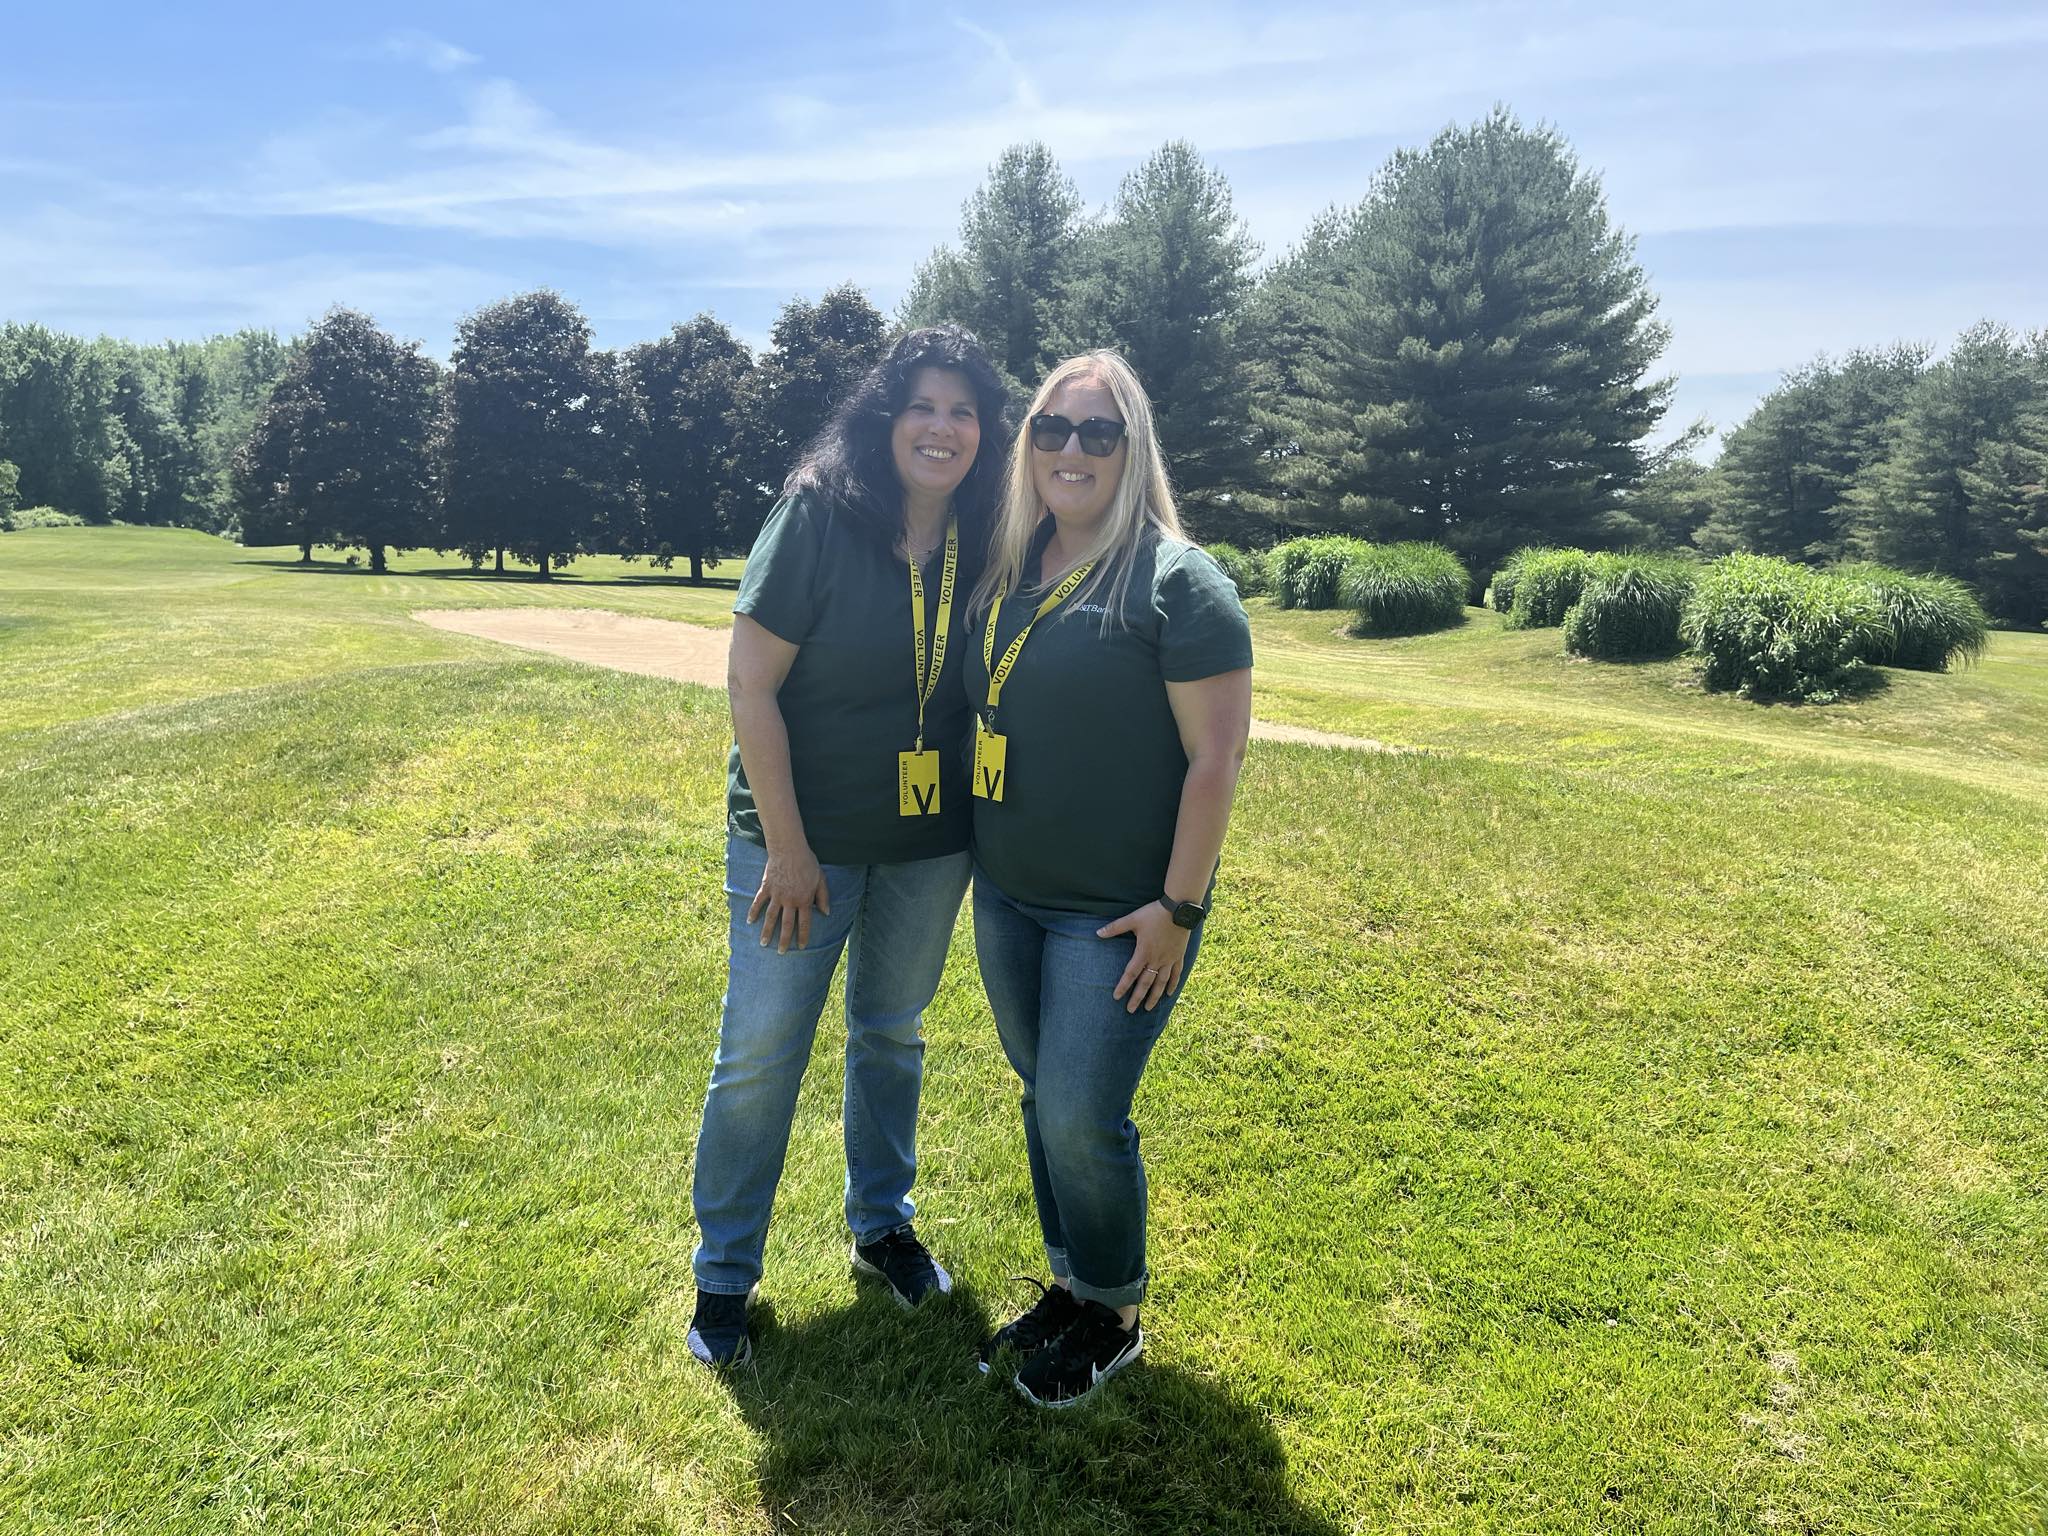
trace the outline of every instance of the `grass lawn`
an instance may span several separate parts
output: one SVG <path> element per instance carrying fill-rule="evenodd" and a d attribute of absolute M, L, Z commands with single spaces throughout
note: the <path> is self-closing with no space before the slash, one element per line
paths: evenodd
<path fill-rule="evenodd" d="M 1154 1193 L 1147 1363 L 1072 1415 L 1040 1415 L 971 1369 L 970 1350 L 1039 1264 L 1014 1096 L 975 978 L 966 918 L 929 1029 L 919 1227 L 961 1282 L 952 1302 L 910 1318 L 849 1277 L 839 1216 L 839 1033 L 821 1029 L 772 1229 L 757 1364 L 721 1380 L 688 1359 L 689 1163 L 723 981 L 721 696 L 547 660 L 412 623 L 413 608 L 551 602 L 722 623 L 732 596 L 591 559 L 546 586 L 401 558 L 381 577 L 175 531 L 54 529 L 0 538 L 0 1528 L 13 1532 L 1779 1532 L 2030 1532 L 2048 1520 L 2048 636 L 1997 635 L 1983 664 L 1953 676 L 1906 674 L 1844 706 L 1770 709 L 1698 691 L 1687 663 L 1616 667 L 1564 659 L 1556 631 L 1510 633 L 1476 610 L 1459 630 L 1397 642 L 1346 639 L 1342 615 L 1255 610 L 1259 715 L 1423 749 L 1382 755 L 1256 742 L 1243 780 L 1211 936 L 1139 1099 Z"/>

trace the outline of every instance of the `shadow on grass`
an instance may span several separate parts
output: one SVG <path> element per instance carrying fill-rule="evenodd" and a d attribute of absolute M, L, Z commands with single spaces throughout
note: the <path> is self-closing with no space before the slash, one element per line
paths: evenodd
<path fill-rule="evenodd" d="M 1416 624 L 1388 628 L 1374 627 L 1360 627 L 1361 621 L 1355 618 L 1347 622 L 1337 633 L 1348 639 L 1383 640 L 1394 640 L 1415 638 L 1463 629 L 1470 623 L 1472 609 L 1462 610 L 1454 619 L 1424 621 Z"/>
<path fill-rule="evenodd" d="M 801 1527 L 881 1532 L 987 1531 L 1173 1533 L 1204 1531 L 1337 1536 L 1337 1527 L 1290 1498 L 1283 1449 L 1262 1413 L 1185 1369 L 1141 1360 L 1083 1404 L 1057 1413 L 1032 1407 L 1015 1392 L 1007 1373 L 982 1376 L 974 1355 L 990 1326 L 989 1310 L 967 1290 L 907 1314 L 876 1289 L 866 1286 L 859 1301 L 791 1327 L 779 1327 L 769 1304 L 755 1309 L 755 1360 L 728 1379 L 739 1407 L 767 1444 L 758 1475 L 764 1506 Z M 996 1310 L 1008 1317 L 1014 1298 L 999 1298 Z"/>
<path fill-rule="evenodd" d="M 1858 702 L 1886 692 L 1892 685 L 1888 672 L 1879 668 L 1866 666 L 1850 673 L 1836 683 L 1834 697 L 1822 699 L 1801 698 L 1787 695 L 1747 696 L 1745 702 L 1768 708 L 1798 711 L 1817 709 L 1824 710 L 1836 704 Z M 1731 697 L 1739 696 L 1732 690 L 1707 689 L 1708 693 L 1721 693 Z"/>
<path fill-rule="evenodd" d="M 462 567 L 413 569 L 375 573 L 365 564 L 352 565 L 341 561 L 315 561 L 243 559 L 236 564 L 312 574 L 379 575 L 450 581 L 466 584 L 501 584 L 550 588 L 571 587 L 680 588 L 702 590 L 738 590 L 740 578 L 708 576 L 696 581 L 686 576 L 654 572 L 614 577 L 585 577 L 563 570 L 546 579 L 533 572 L 495 572 Z"/>

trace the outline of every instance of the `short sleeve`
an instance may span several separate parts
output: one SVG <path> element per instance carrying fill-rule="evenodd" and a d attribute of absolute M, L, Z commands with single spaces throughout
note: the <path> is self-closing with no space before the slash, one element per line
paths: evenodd
<path fill-rule="evenodd" d="M 1188 682 L 1251 667 L 1253 658 L 1249 623 L 1234 585 L 1208 553 L 1189 545 L 1169 555 L 1164 551 L 1153 597 L 1159 620 L 1159 652 L 1163 677 L 1170 682 Z"/>
<path fill-rule="evenodd" d="M 822 537 L 814 505 L 802 496 L 790 496 L 779 502 L 769 515 L 747 559 L 733 612 L 748 616 L 785 642 L 801 645 L 810 634 L 817 615 L 816 586 Z"/>

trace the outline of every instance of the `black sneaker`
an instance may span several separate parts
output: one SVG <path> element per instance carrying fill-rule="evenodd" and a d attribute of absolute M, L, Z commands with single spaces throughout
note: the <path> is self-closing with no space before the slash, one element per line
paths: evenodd
<path fill-rule="evenodd" d="M 692 1355 L 707 1366 L 720 1367 L 746 1363 L 751 1357 L 751 1341 L 747 1325 L 747 1315 L 754 1291 L 738 1295 L 707 1292 L 699 1288 L 695 1311 L 685 1340 Z"/>
<path fill-rule="evenodd" d="M 1115 1310 L 1091 1300 L 1077 1301 L 1078 1315 L 1060 1335 L 1034 1353 L 1013 1379 L 1022 1396 L 1041 1408 L 1065 1408 L 1080 1402 L 1101 1382 L 1137 1358 L 1142 1350 L 1143 1334 L 1136 1322 L 1126 1331 Z"/>
<path fill-rule="evenodd" d="M 981 1346 L 977 1368 L 986 1375 L 995 1356 L 1004 1349 L 1012 1349 L 1027 1358 L 1063 1333 L 1079 1314 L 1080 1306 L 1069 1290 L 1059 1285 L 1040 1286 L 1041 1294 L 1031 1309 L 1000 1329 Z M 1040 1283 L 1027 1277 L 1017 1277 L 1035 1285 Z"/>
<path fill-rule="evenodd" d="M 933 1294 L 950 1294 L 951 1278 L 933 1258 L 907 1225 L 866 1244 L 854 1243 L 850 1258 L 856 1271 L 884 1279 L 900 1305 L 912 1308 Z"/>

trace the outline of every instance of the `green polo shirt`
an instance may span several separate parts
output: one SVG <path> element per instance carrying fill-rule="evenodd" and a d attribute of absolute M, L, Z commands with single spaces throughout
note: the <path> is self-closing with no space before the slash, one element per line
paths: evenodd
<path fill-rule="evenodd" d="M 1007 781 L 1002 802 L 972 800 L 976 863 L 1007 896 L 1028 906 L 1116 917 L 1162 895 L 1188 763 L 1164 687 L 1251 666 L 1250 627 L 1233 583 L 1200 547 L 1148 537 L 1135 555 L 1121 623 L 1102 628 L 1107 589 L 1064 603 L 1037 623 L 1005 682 L 993 728 L 1007 738 Z M 995 654 L 999 659 L 1044 594 L 1029 589 L 1004 601 L 997 620 Z M 984 614 L 963 659 L 962 680 L 976 709 L 986 704 L 989 669 L 983 654 Z M 1034 544 L 1027 571 L 1036 572 L 1038 555 L 1052 530 L 1049 518 Z"/>
<path fill-rule="evenodd" d="M 810 847 L 820 863 L 845 865 L 905 862 L 961 852 L 968 846 L 971 817 L 966 752 L 971 716 L 957 676 L 971 647 L 966 600 L 981 566 L 976 541 L 963 527 L 950 638 L 942 676 L 924 714 L 924 745 L 940 753 L 940 814 L 910 817 L 898 814 L 898 754 L 913 749 L 918 727 L 908 565 L 818 497 L 786 497 L 772 512 L 750 553 L 734 609 L 799 649 L 777 698 L 787 728 L 796 800 Z M 736 742 L 728 764 L 728 825 L 732 832 L 760 845 L 766 842 Z M 943 544 L 922 569 L 929 666 L 944 559 Z"/>

